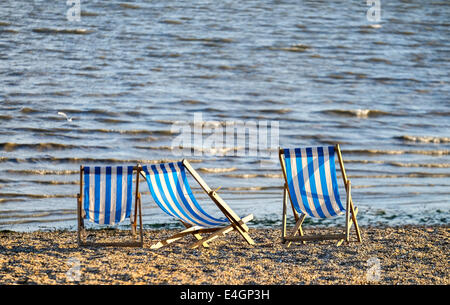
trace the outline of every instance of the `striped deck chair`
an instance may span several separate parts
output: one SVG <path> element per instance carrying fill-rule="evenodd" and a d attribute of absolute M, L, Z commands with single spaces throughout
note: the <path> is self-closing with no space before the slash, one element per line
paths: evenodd
<path fill-rule="evenodd" d="M 282 228 L 282 240 L 289 247 L 292 241 L 300 241 L 303 243 L 310 240 L 338 240 L 338 246 L 344 241 L 350 242 L 350 231 L 352 224 L 354 224 L 358 242 L 361 242 L 361 236 L 356 217 L 358 209 L 354 207 L 351 194 L 351 183 L 346 175 L 339 145 L 334 146 L 306 148 L 286 149 L 279 149 L 279 156 L 285 181 L 284 190 Z M 340 215 L 345 213 L 345 232 L 341 234 L 316 235 L 304 236 L 301 226 L 306 216 L 318 218 L 328 218 Z M 344 206 L 339 195 L 335 163 L 335 154 L 337 154 L 340 167 L 347 195 L 346 205 Z M 286 232 L 287 202 L 289 196 L 296 224 L 291 234 L 287 237 Z"/>
<path fill-rule="evenodd" d="M 230 208 L 216 192 L 210 188 L 192 167 L 186 159 L 180 162 L 165 163 L 142 167 L 142 171 L 145 175 L 151 195 L 156 204 L 166 213 L 171 216 L 176 218 L 182 222 L 186 229 L 170 237 L 151 246 L 152 249 L 157 249 L 170 244 L 182 238 L 187 235 L 192 235 L 198 240 L 189 247 L 196 248 L 200 246 L 209 247 L 208 242 L 210 242 L 218 237 L 234 230 L 238 231 L 250 245 L 254 244 L 248 233 L 249 229 L 245 223 L 253 219 L 253 215 L 251 214 L 241 219 L 237 214 L 233 212 Z M 224 218 L 217 218 L 210 215 L 200 206 L 193 194 L 187 179 L 186 170 L 198 182 L 201 187 L 209 196 L 225 216 Z M 204 233 L 212 233 L 206 237 L 200 236 Z"/>
<path fill-rule="evenodd" d="M 78 242 L 79 246 L 114 246 L 143 247 L 143 242 L 142 222 L 141 207 L 141 198 L 139 192 L 139 166 L 116 166 L 94 167 L 80 166 L 80 192 L 77 196 L 78 232 Z M 117 242 L 91 242 L 85 241 L 85 237 L 86 233 L 84 223 L 84 219 L 99 225 L 114 225 L 123 222 L 126 218 L 130 218 L 133 236 L 133 241 Z M 136 172 L 136 193 L 134 205 L 134 214 L 132 217 L 133 193 L 133 173 Z M 139 241 L 135 240 L 138 213 L 140 232 Z"/>

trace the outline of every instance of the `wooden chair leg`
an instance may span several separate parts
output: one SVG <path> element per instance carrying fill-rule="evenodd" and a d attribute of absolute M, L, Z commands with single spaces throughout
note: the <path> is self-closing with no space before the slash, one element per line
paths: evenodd
<path fill-rule="evenodd" d="M 357 216 L 358 211 L 356 207 L 355 209 L 352 201 L 351 203 L 351 214 L 352 222 L 355 226 L 355 229 L 357 237 L 358 242 L 360 242 L 361 244 L 362 240 L 361 235 L 359 227 L 356 216 Z"/>
<path fill-rule="evenodd" d="M 207 237 L 191 245 L 190 248 L 194 249 L 198 247 L 203 242 L 210 242 L 218 237 L 222 235 L 224 235 L 234 230 L 238 231 L 239 227 L 233 224 L 231 224 L 227 226 L 219 229 L 215 232 Z M 247 222 L 252 220 L 253 219 L 253 215 L 251 214 L 241 219 L 241 222 L 245 224 Z"/>
<path fill-rule="evenodd" d="M 302 214 L 298 219 L 294 228 L 292 231 L 292 234 L 288 237 L 295 237 L 298 233 L 300 236 L 304 236 L 303 231 L 301 227 L 303 223 L 306 216 L 305 214 Z M 292 243 L 290 240 L 286 245 L 286 248 L 289 248 Z M 305 241 L 302 241 L 302 244 L 305 244 Z"/>
<path fill-rule="evenodd" d="M 186 229 L 173 235 L 166 239 L 158 242 L 157 243 L 152 245 L 151 248 L 152 249 L 158 249 L 162 247 L 166 246 L 182 238 L 186 235 L 191 234 L 197 230 L 193 227 L 190 227 Z"/>
<path fill-rule="evenodd" d="M 190 245 L 190 249 L 194 249 L 205 243 L 210 242 L 219 237 L 220 236 L 224 235 L 236 229 L 235 228 L 233 225 L 232 225 L 230 225 L 228 226 L 216 231 L 216 232 L 207 237 L 196 242 Z"/>
<path fill-rule="evenodd" d="M 200 233 L 192 233 L 193 236 L 198 240 L 202 240 L 203 238 Z M 193 227 L 192 226 L 192 225 L 181 220 L 179 221 L 187 228 Z M 203 247 L 208 248 L 209 246 L 205 241 L 202 245 Z"/>
<path fill-rule="evenodd" d="M 283 245 L 285 243 L 286 233 L 287 212 L 287 197 L 286 184 L 283 189 L 283 203 L 282 210 L 283 208 L 282 217 L 282 241 Z"/>
<path fill-rule="evenodd" d="M 358 209 L 357 207 L 353 209 L 352 214 L 352 220 L 353 218 L 353 214 L 354 216 L 355 220 L 358 213 Z M 340 246 L 345 240 L 346 239 L 342 239 L 338 241 L 337 246 Z M 350 230 L 353 224 L 353 221 L 349 223 L 349 230 Z"/>
<path fill-rule="evenodd" d="M 351 208 L 350 210 L 351 194 L 351 183 L 349 179 L 346 186 L 347 196 L 346 209 L 346 213 L 345 218 L 346 216 L 345 225 L 345 241 L 348 243 L 350 239 L 350 216 Z"/>

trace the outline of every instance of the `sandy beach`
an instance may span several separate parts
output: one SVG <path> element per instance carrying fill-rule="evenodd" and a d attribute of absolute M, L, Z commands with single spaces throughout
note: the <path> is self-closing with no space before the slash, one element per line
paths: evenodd
<path fill-rule="evenodd" d="M 149 249 L 152 242 L 173 234 L 174 230 L 146 230 L 144 248 L 78 248 L 76 241 L 76 232 L 66 231 L 38 232 L 25 233 L 4 231 L 0 233 L 0 284 L 224 284 L 401 284 L 449 284 L 449 243 L 450 231 L 448 226 L 406 226 L 382 228 L 362 227 L 363 244 L 353 243 L 337 247 L 333 241 L 314 242 L 305 245 L 295 244 L 288 248 L 280 243 L 280 229 L 251 229 L 251 234 L 258 245 L 249 247 L 236 232 L 212 242 L 209 249 L 192 250 L 187 247 L 194 239 L 189 237 L 168 247 L 157 250 Z M 106 238 L 112 234 L 126 235 L 125 231 L 101 230 L 93 233 Z M 305 233 L 325 233 L 335 229 L 314 229 L 305 229 Z"/>

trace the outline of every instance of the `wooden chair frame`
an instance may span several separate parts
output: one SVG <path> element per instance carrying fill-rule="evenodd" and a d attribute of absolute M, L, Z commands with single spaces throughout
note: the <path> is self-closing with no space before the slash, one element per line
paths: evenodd
<path fill-rule="evenodd" d="M 136 188 L 135 192 L 134 215 L 130 215 L 130 222 L 133 239 L 134 240 L 122 242 L 90 242 L 85 240 L 86 230 L 85 231 L 83 212 L 84 214 L 83 205 L 83 179 L 84 167 L 80 165 L 80 192 L 77 196 L 77 212 L 78 224 L 77 237 L 79 246 L 88 247 L 88 246 L 95 247 L 143 247 L 143 230 L 142 221 L 141 200 L 141 196 L 139 192 L 139 174 L 140 166 L 138 165 L 133 167 L 133 171 L 136 171 Z M 135 239 L 137 227 L 138 216 L 139 218 L 139 239 L 137 242 Z"/>
<path fill-rule="evenodd" d="M 287 183 L 287 179 L 284 155 L 284 150 L 280 148 L 279 151 L 279 157 L 285 183 L 284 184 L 283 204 L 282 225 L 282 243 L 289 247 L 293 241 L 300 241 L 303 245 L 306 241 L 321 240 L 338 240 L 337 246 L 340 246 L 343 242 L 350 243 L 350 229 L 354 223 L 357 240 L 358 242 L 362 242 L 360 231 L 356 218 L 358 211 L 358 209 L 354 207 L 351 194 L 351 183 L 346 174 L 342 156 L 340 149 L 339 144 L 335 144 L 335 150 L 337 154 L 342 176 L 344 183 L 347 196 L 346 204 L 345 223 L 345 232 L 340 234 L 319 234 L 306 236 L 303 234 L 302 225 L 306 216 L 305 214 L 300 214 L 295 210 L 290 192 Z M 288 236 L 286 227 L 287 217 L 287 204 L 288 198 L 289 198 L 296 223 L 292 231 Z"/>
<path fill-rule="evenodd" d="M 187 160 L 183 159 L 182 163 L 185 168 L 227 218 L 230 222 L 229 226 L 208 228 L 197 226 L 193 226 L 185 222 L 181 221 L 186 228 L 186 229 L 173 235 L 166 239 L 158 242 L 150 247 L 153 249 L 158 249 L 168 245 L 182 238 L 187 235 L 192 235 L 198 240 L 189 246 L 194 249 L 200 246 L 207 248 L 209 247 L 208 243 L 219 237 L 224 235 L 232 231 L 237 231 L 246 241 L 249 245 L 254 245 L 255 243 L 249 235 L 249 229 L 246 224 L 249 221 L 253 220 L 253 213 L 241 219 L 214 190 L 212 190 L 190 164 Z M 203 233 L 211 233 L 209 236 L 203 237 Z M 141 175 L 143 172 L 141 169 Z"/>

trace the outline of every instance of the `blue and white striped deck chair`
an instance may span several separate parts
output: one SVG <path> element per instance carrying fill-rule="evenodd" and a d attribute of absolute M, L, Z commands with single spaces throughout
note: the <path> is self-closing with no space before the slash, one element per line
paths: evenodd
<path fill-rule="evenodd" d="M 190 248 L 195 248 L 201 246 L 208 247 L 208 243 L 218 237 L 234 230 L 238 231 L 245 239 L 251 245 L 255 244 L 248 234 L 248 228 L 245 223 L 253 219 L 253 215 L 251 214 L 241 219 L 230 208 L 219 196 L 216 192 L 211 189 L 190 165 L 187 160 L 179 162 L 157 164 L 142 167 L 142 170 L 145 175 L 151 195 L 156 204 L 167 214 L 181 221 L 185 225 L 186 229 L 174 235 L 167 239 L 154 244 L 151 248 L 156 249 L 160 248 L 180 239 L 185 236 L 192 234 L 197 240 Z M 189 172 L 218 207 L 225 217 L 221 218 L 214 217 L 208 214 L 198 203 L 189 185 L 186 172 Z M 200 235 L 202 233 L 213 233 L 204 238 Z"/>
<path fill-rule="evenodd" d="M 346 175 L 339 145 L 334 146 L 301 148 L 289 149 L 279 149 L 279 156 L 285 181 L 284 190 L 282 228 L 282 237 L 283 243 L 288 242 L 288 246 L 294 241 L 300 241 L 303 243 L 309 240 L 323 240 L 334 239 L 339 241 L 338 246 L 344 241 L 349 242 L 350 228 L 354 223 L 358 241 L 361 242 L 361 236 L 356 217 L 358 209 L 354 207 L 351 195 L 351 184 Z M 346 220 L 345 225 L 345 233 L 341 234 L 314 235 L 304 236 L 301 226 L 306 216 L 317 218 L 328 218 L 337 216 L 345 213 Z M 337 155 L 347 195 L 345 207 L 340 197 L 336 172 L 335 155 Z M 287 236 L 286 231 L 287 203 L 288 198 L 290 199 L 292 208 L 296 223 L 291 235 Z"/>
<path fill-rule="evenodd" d="M 140 194 L 138 190 L 139 186 L 139 166 L 106 166 L 102 167 L 96 166 L 80 166 L 80 192 L 77 196 L 78 232 L 78 242 L 80 246 L 138 246 L 142 247 L 143 241 L 141 206 Z M 136 233 L 137 219 L 139 213 L 140 231 L 140 241 L 114 242 L 88 242 L 84 240 L 85 231 L 84 220 L 100 225 L 114 225 L 122 222 L 128 218 L 130 219 L 133 235 Z M 133 200 L 133 175 L 136 171 L 136 193 L 134 205 L 134 216 L 132 212 Z"/>

